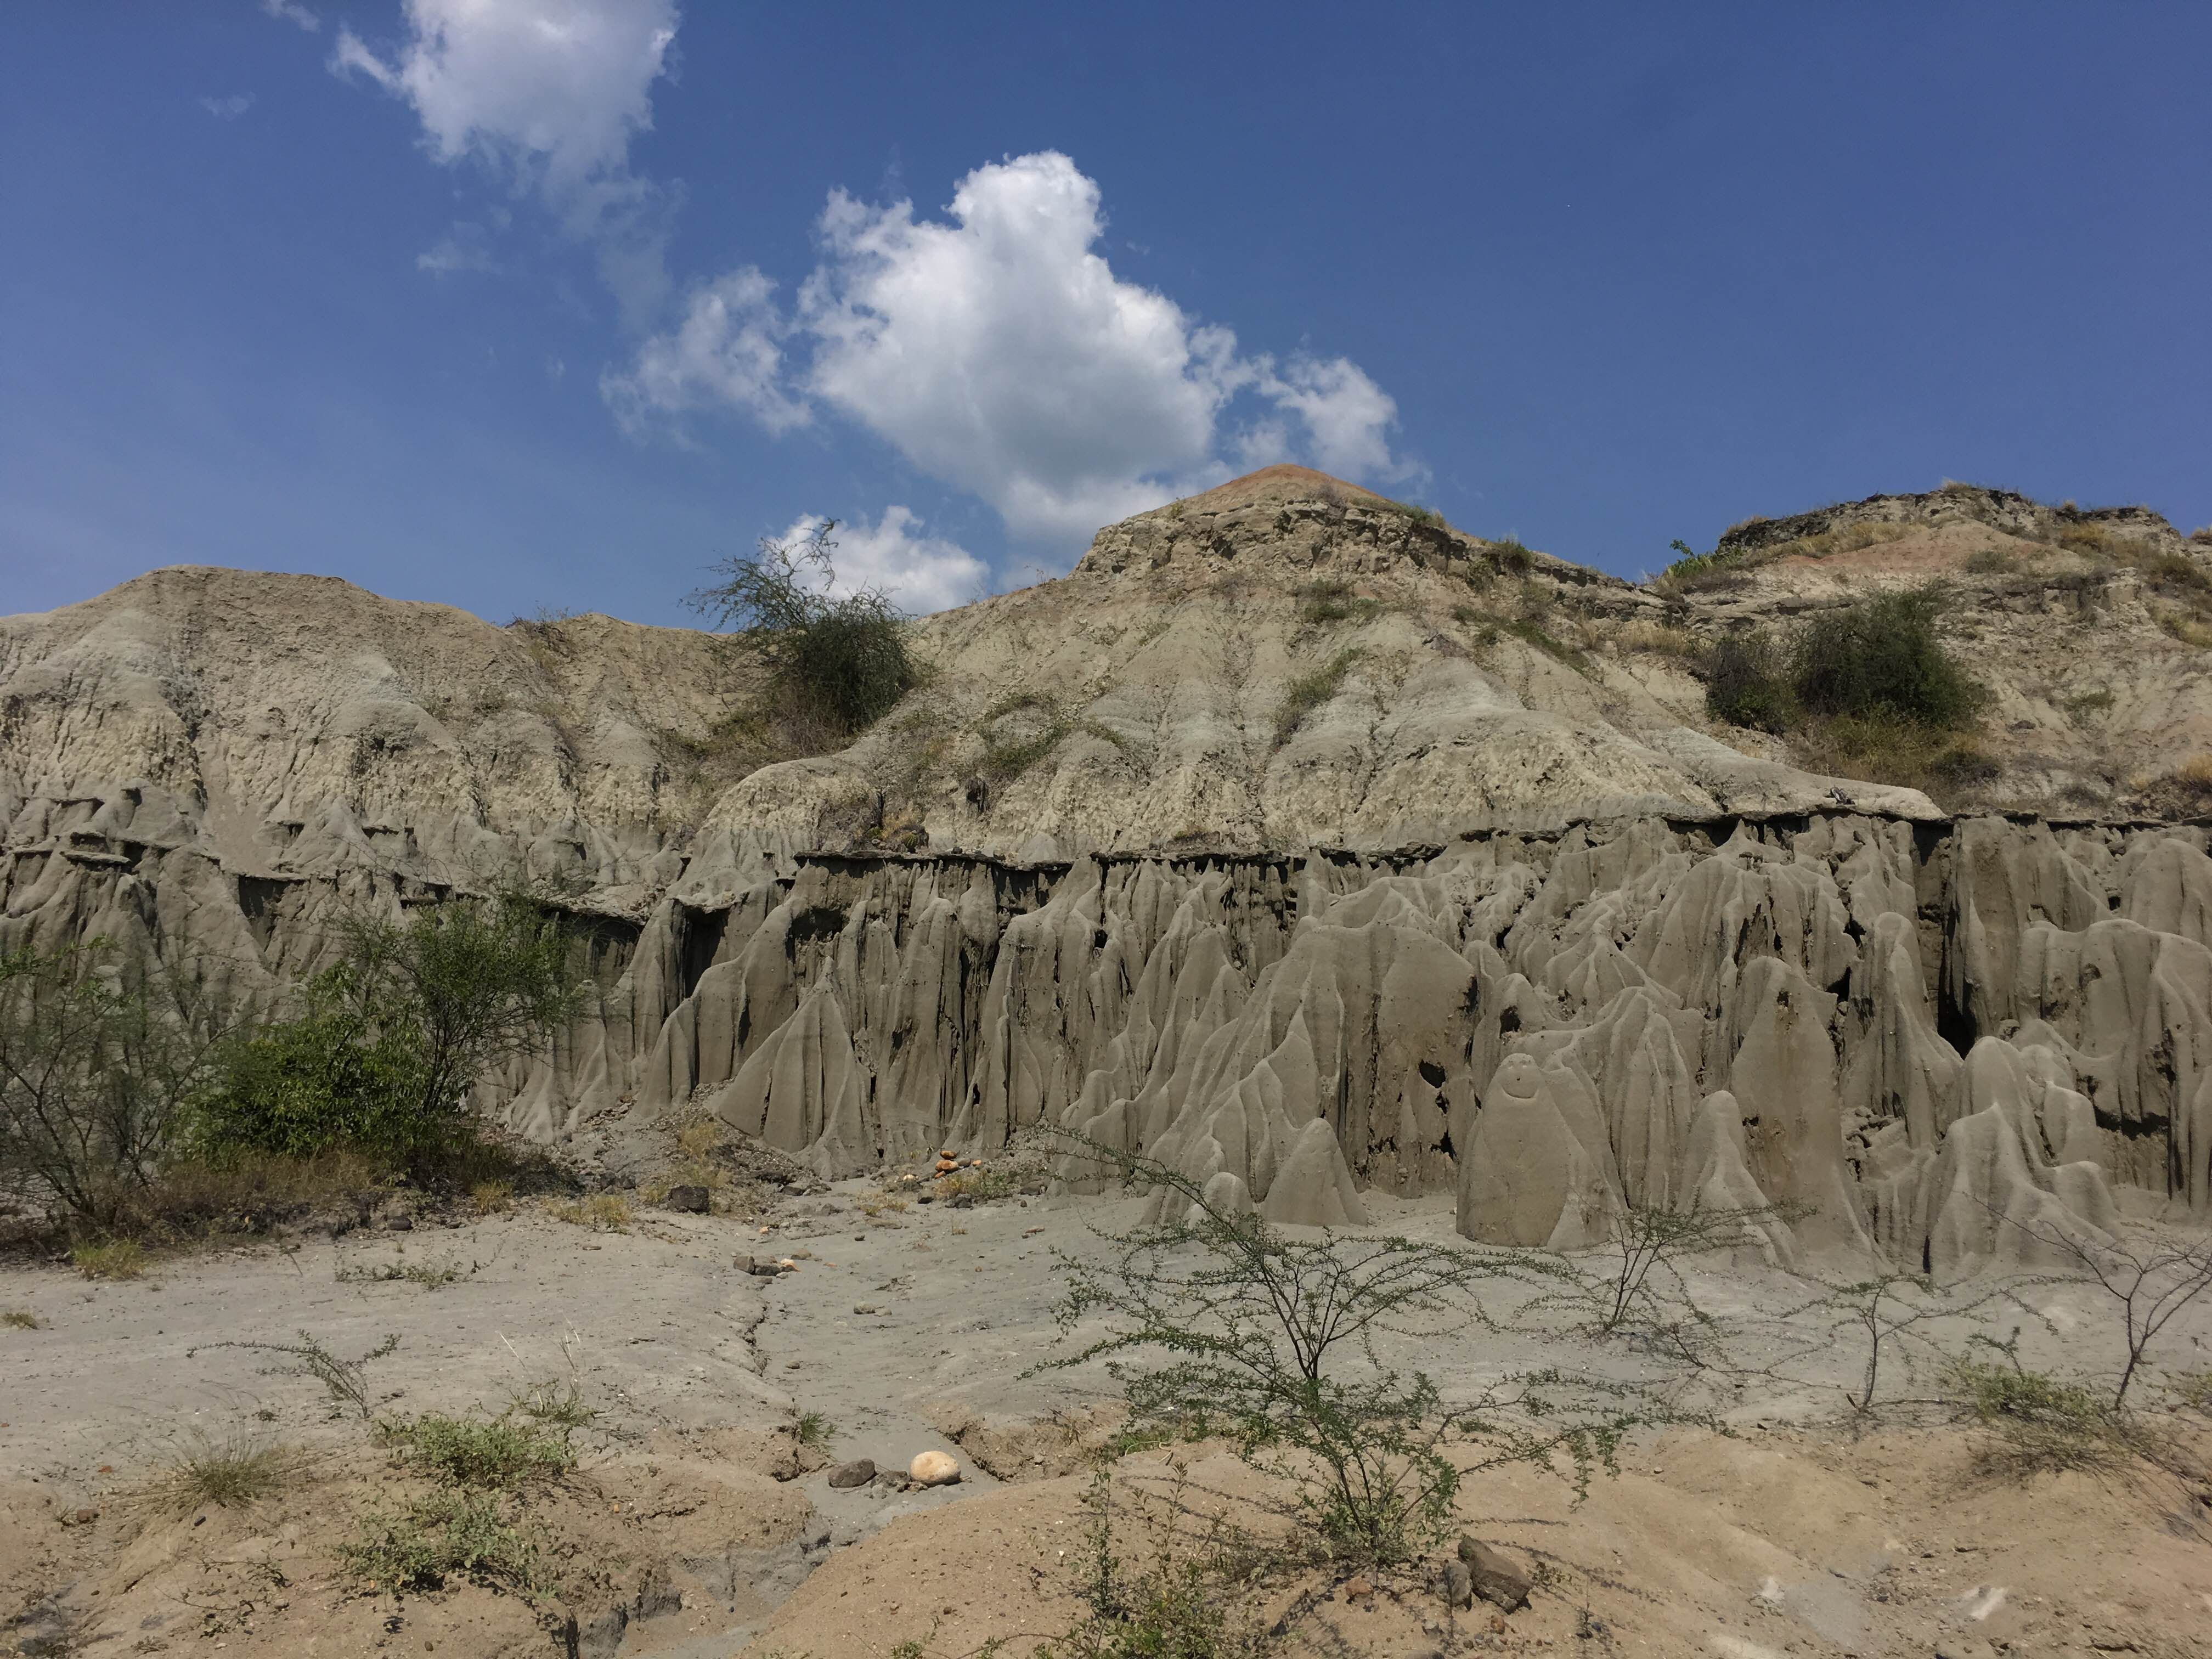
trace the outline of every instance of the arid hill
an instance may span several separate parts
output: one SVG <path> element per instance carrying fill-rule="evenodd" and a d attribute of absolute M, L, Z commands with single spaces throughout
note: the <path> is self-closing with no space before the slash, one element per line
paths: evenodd
<path fill-rule="evenodd" d="M 485 1105 L 542 1137 L 695 1100 L 833 1175 L 945 1145 L 990 1150 L 1040 1121 L 1146 1149 L 1283 1221 L 1357 1217 L 1364 1191 L 1455 1191 L 1471 1237 L 1573 1243 L 1620 1206 L 1689 1198 L 1802 1200 L 1815 1218 L 1771 1244 L 1875 1242 L 1951 1273 L 2019 1249 L 2008 1217 L 2094 1230 L 2136 1201 L 2212 1205 L 2212 863 L 2195 809 L 2212 732 L 2205 550 L 2148 512 L 2083 513 L 1963 487 L 1747 525 L 1646 587 L 1449 526 L 1316 472 L 1274 468 L 1104 529 L 1070 576 L 928 618 L 918 630 L 931 681 L 845 752 L 734 767 L 726 721 L 748 671 L 708 635 L 588 617 L 497 628 L 441 607 L 389 603 L 330 580 L 168 569 L 59 612 L 0 621 L 0 944 L 105 934 L 270 1002 L 322 958 L 333 906 L 416 902 L 520 872 L 565 883 L 591 926 L 596 998 L 550 1050 L 489 1090 Z M 1935 578 L 1950 584 L 1942 627 L 1991 694 L 1982 726 L 1916 789 L 1841 774 L 1832 734 L 1746 732 L 1705 715 L 1699 652 L 1724 635 Z"/>

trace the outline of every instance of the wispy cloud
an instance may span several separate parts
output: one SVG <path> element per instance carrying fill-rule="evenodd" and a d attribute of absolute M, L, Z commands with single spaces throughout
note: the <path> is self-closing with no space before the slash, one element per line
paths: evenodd
<path fill-rule="evenodd" d="M 198 101 L 205 111 L 219 120 L 233 120 L 241 116 L 251 108 L 255 100 L 252 94 L 238 94 L 222 97 L 203 96 Z"/>
<path fill-rule="evenodd" d="M 636 176 L 629 167 L 629 142 L 652 125 L 651 88 L 667 69 L 678 21 L 674 0 L 405 0 L 405 34 L 388 53 L 376 52 L 348 26 L 341 24 L 329 67 L 342 77 L 362 76 L 409 104 L 421 122 L 424 147 L 442 165 L 473 160 L 518 196 L 536 196 L 568 233 L 594 246 L 602 276 L 631 325 L 643 326 L 667 295 L 665 248 L 679 191 Z"/>
<path fill-rule="evenodd" d="M 311 33 L 319 31 L 321 26 L 319 18 L 297 0 L 261 0 L 262 10 L 270 18 L 290 22 L 304 31 Z"/>
<path fill-rule="evenodd" d="M 492 252 L 490 234 L 483 224 L 469 221 L 456 221 L 435 244 L 416 257 L 416 268 L 440 276 L 465 272 L 495 273 L 501 268 Z"/>

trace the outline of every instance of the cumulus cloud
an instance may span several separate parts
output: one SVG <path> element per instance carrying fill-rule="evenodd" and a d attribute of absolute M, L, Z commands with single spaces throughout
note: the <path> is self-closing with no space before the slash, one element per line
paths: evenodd
<path fill-rule="evenodd" d="M 273 19 L 289 21 L 306 32 L 313 33 L 320 29 L 320 19 L 297 0 L 261 0 L 261 7 L 265 15 Z"/>
<path fill-rule="evenodd" d="M 629 143 L 651 126 L 653 84 L 669 70 L 678 19 L 674 0 L 404 0 L 405 35 L 392 54 L 380 56 L 348 27 L 341 24 L 330 68 L 342 77 L 362 76 L 410 105 L 421 123 L 424 148 L 442 165 L 474 160 L 520 195 L 538 196 L 570 234 L 594 243 L 603 276 L 633 323 L 646 319 L 667 293 L 665 248 L 676 194 L 630 172 Z"/>
<path fill-rule="evenodd" d="M 218 120 L 233 120 L 243 115 L 253 105 L 254 98 L 251 94 L 239 94 L 223 97 L 203 97 L 198 100 L 202 107 Z"/>
<path fill-rule="evenodd" d="M 874 207 L 834 191 L 819 225 L 823 258 L 785 317 L 766 278 L 750 267 L 694 291 L 679 326 L 644 343 L 632 368 L 603 380 L 603 393 L 629 431 L 721 405 L 746 411 L 775 431 L 804 422 L 809 404 L 825 404 L 882 437 L 917 468 L 989 501 L 1017 537 L 1062 545 L 1078 544 L 1101 524 L 1229 476 L 1228 455 L 1248 465 L 1297 458 L 1370 480 L 1405 477 L 1410 469 L 1389 447 L 1396 406 L 1372 379 L 1346 358 L 1243 356 L 1229 329 L 1198 322 L 1161 293 L 1117 276 L 1097 247 L 1105 225 L 1099 188 L 1064 155 L 1046 151 L 979 167 L 959 183 L 945 219 L 920 218 L 908 201 Z M 1231 408 L 1255 410 L 1239 425 Z"/>
<path fill-rule="evenodd" d="M 687 298 L 683 319 L 672 330 L 646 340 L 628 371 L 608 371 L 601 380 L 601 392 L 625 430 L 636 436 L 660 424 L 680 437 L 682 428 L 672 422 L 687 413 L 728 406 L 743 410 L 773 433 L 808 423 L 811 411 L 785 388 L 783 343 L 789 327 L 774 303 L 775 283 L 756 269 L 748 266 L 695 289 Z"/>
<path fill-rule="evenodd" d="M 834 581 L 823 583 L 823 591 L 851 592 L 866 586 L 882 590 L 903 609 L 916 612 L 935 611 L 972 599 L 983 591 L 987 572 L 981 562 L 953 542 L 921 534 L 922 521 L 903 505 L 891 505 L 872 526 L 863 520 L 839 522 L 832 533 Z M 824 521 L 810 514 L 796 520 L 780 539 L 787 544 L 811 538 Z"/>

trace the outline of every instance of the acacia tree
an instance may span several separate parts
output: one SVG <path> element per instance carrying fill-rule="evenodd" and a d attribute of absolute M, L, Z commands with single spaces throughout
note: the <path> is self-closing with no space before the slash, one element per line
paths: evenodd
<path fill-rule="evenodd" d="M 1478 1294 L 1488 1286 L 1545 1287 L 1567 1277 L 1559 1259 L 1536 1250 L 1449 1247 L 1364 1233 L 1293 1237 L 1254 1214 L 1224 1209 L 1191 1179 L 1155 1160 L 1068 1134 L 1075 1148 L 1133 1187 L 1165 1194 L 1167 1217 L 1128 1232 L 1099 1234 L 1110 1248 L 1103 1261 L 1055 1252 L 1065 1289 L 1054 1315 L 1066 1334 L 1103 1319 L 1107 1329 L 1038 1369 L 1061 1370 L 1103 1358 L 1123 1390 L 1134 1422 L 1182 1432 L 1225 1431 L 1249 1463 L 1288 1482 L 1300 1511 L 1332 1553 L 1349 1560 L 1379 1564 L 1404 1559 L 1446 1520 L 1461 1480 L 1477 1470 L 1516 1462 L 1566 1468 L 1579 1492 L 1599 1468 L 1610 1468 L 1621 1437 L 1640 1425 L 1692 1420 L 1663 1407 L 1650 1387 L 1547 1368 L 1510 1375 L 1450 1399 L 1425 1371 L 1401 1371 L 1382 1357 L 1381 1339 L 1433 1334 L 1443 1321 L 1501 1328 Z"/>
<path fill-rule="evenodd" d="M 712 567 L 722 580 L 690 595 L 689 603 L 727 631 L 764 666 L 775 693 L 805 713 L 827 720 L 848 738 L 882 718 L 920 679 L 911 652 L 907 621 L 884 590 L 872 586 L 840 588 L 832 562 L 834 518 L 787 543 L 763 537 L 754 555 L 733 556 Z"/>
<path fill-rule="evenodd" d="M 141 1195 L 185 1132 L 192 1109 L 213 1081 L 228 1020 L 220 1006 L 191 981 L 121 952 L 98 938 L 46 951 L 30 946 L 0 954 L 0 1180 L 23 1196 L 96 1231 L 113 1228 Z"/>

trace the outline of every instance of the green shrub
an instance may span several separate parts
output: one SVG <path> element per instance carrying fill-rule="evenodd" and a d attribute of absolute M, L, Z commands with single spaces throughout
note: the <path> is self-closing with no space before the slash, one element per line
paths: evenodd
<path fill-rule="evenodd" d="M 341 1559 L 352 1575 L 373 1589 L 392 1591 L 437 1589 L 451 1577 L 464 1577 L 483 1584 L 532 1589 L 542 1587 L 544 1577 L 539 1559 L 543 1543 L 538 1530 L 511 1521 L 498 1494 L 443 1486 L 397 1510 L 375 1510 L 362 1517 L 358 1540 L 340 1547 Z"/>
<path fill-rule="evenodd" d="M 2104 1470 L 2125 1462 L 2146 1450 L 2144 1429 L 2122 1410 L 2091 1389 L 2020 1367 L 1960 1358 L 1948 1366 L 1943 1380 L 1970 1419 L 1989 1432 L 1977 1458 L 1984 1471 L 2022 1478 L 2045 1473 Z"/>
<path fill-rule="evenodd" d="M 868 587 L 839 592 L 830 557 L 836 520 L 830 520 L 790 544 L 762 538 L 756 556 L 732 557 L 714 567 L 724 580 L 690 597 L 692 605 L 734 634 L 741 647 L 765 666 L 775 701 L 791 702 L 830 718 L 848 736 L 872 725 L 921 681 L 921 670 L 910 649 L 909 624 L 882 590 Z"/>
<path fill-rule="evenodd" d="M 564 1431 L 555 1433 L 538 1422 L 514 1423 L 504 1417 L 483 1421 L 427 1413 L 413 1420 L 388 1422 L 380 1430 L 386 1442 L 400 1449 L 410 1464 L 444 1485 L 507 1492 L 564 1474 L 574 1467 L 575 1456 Z"/>
<path fill-rule="evenodd" d="M 1723 636 L 1714 642 L 1705 657 L 1705 703 L 1709 715 L 1729 724 L 1781 734 L 1797 720 L 1800 712 L 1780 650 L 1765 629 L 1754 629 Z"/>
<path fill-rule="evenodd" d="M 1939 730 L 1954 730 L 1972 723 L 1986 701 L 1986 692 L 1960 665 L 1938 637 L 1935 626 L 1943 602 L 1939 589 L 1926 587 L 1916 591 L 1887 593 L 1815 616 L 1802 627 L 1790 647 L 1790 679 L 1799 703 L 1814 714 L 1911 721 Z"/>
<path fill-rule="evenodd" d="M 469 1090 L 495 1060 L 533 1051 L 573 1011 L 576 988 L 565 929 L 528 896 L 513 892 L 489 901 L 453 900 L 396 920 L 357 915 L 339 924 L 344 958 L 310 983 L 302 1016 L 269 1027 L 230 1049 L 223 1082 L 199 1104 L 196 1139 L 210 1157 L 246 1152 L 303 1158 L 347 1148 L 406 1164 L 435 1160 L 475 1136 L 475 1122 L 463 1109 Z"/>
<path fill-rule="evenodd" d="M 1524 575 L 1534 567 L 1534 555 L 1516 537 L 1510 536 L 1490 544 L 1487 555 L 1498 571 L 1517 576 Z"/>

